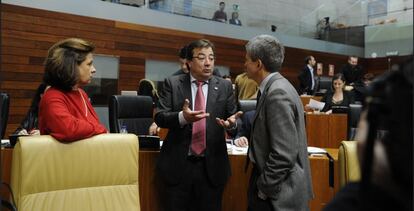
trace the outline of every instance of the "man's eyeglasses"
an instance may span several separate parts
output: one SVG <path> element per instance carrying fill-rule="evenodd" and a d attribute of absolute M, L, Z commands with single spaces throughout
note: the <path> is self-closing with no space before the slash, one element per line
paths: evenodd
<path fill-rule="evenodd" d="M 203 54 L 198 54 L 197 56 L 193 56 L 193 58 L 196 58 L 200 61 L 205 61 L 206 57 L 207 58 L 211 61 L 214 61 L 215 60 L 215 56 L 213 55 L 209 55 L 207 56 Z"/>

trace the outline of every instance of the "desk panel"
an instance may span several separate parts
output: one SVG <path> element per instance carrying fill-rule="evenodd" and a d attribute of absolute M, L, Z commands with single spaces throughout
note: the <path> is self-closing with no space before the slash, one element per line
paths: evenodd
<path fill-rule="evenodd" d="M 340 142 L 347 139 L 347 114 L 328 114 L 330 115 L 322 114 L 306 114 L 306 129 L 308 142 L 308 146 L 311 146 L 325 148 L 339 148 Z"/>
<path fill-rule="evenodd" d="M 158 211 L 162 210 L 161 196 L 163 186 L 155 172 L 155 166 L 159 153 L 158 151 L 141 151 L 139 153 L 139 180 L 140 202 L 142 211 Z M 244 170 L 246 155 L 229 155 L 232 170 L 232 174 L 224 190 L 223 197 L 223 211 L 239 211 L 247 210 L 247 195 L 248 183 L 251 171 L 251 165 L 246 173 Z M 312 178 L 312 182 L 314 190 L 314 198 L 309 204 L 312 211 L 317 211 L 321 210 L 327 202 L 331 200 L 335 192 L 334 188 L 329 186 L 329 159 L 324 155 L 319 157 L 310 156 L 310 162 Z M 12 149 L 2 149 L 2 177 L 4 182 L 10 183 L 10 175 L 12 156 Z M 8 198 L 7 192 L 2 188 L 1 193 L 2 197 Z M 332 152 L 337 154 L 337 149 L 331 149 Z M 337 179 L 335 175 L 335 185 Z"/>

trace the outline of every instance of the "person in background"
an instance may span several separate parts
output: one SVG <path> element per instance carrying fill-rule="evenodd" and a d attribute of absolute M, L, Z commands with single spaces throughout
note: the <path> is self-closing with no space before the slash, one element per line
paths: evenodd
<path fill-rule="evenodd" d="M 141 79 L 138 86 L 137 93 L 139 95 L 148 96 L 152 98 L 154 107 L 155 108 L 158 102 L 159 98 L 158 92 L 155 86 L 154 82 L 148 79 Z"/>
<path fill-rule="evenodd" d="M 240 119 L 236 120 L 238 121 L 238 130 L 234 140 L 234 144 L 239 147 L 248 147 L 248 144 L 251 133 L 251 126 L 253 123 L 254 118 L 255 114 L 255 110 L 251 110 L 246 112 L 245 112 Z"/>
<path fill-rule="evenodd" d="M 93 65 L 93 51 L 95 47 L 92 43 L 78 38 L 70 38 L 58 42 L 49 49 L 47 57 L 45 61 L 45 69 L 43 82 L 51 86 L 45 93 L 41 99 L 39 106 L 39 128 L 42 135 L 50 134 L 58 140 L 65 142 L 71 142 L 107 132 L 106 128 L 100 123 L 97 115 L 89 100 L 89 97 L 81 87 L 91 83 L 92 75 L 97 71 Z"/>
<path fill-rule="evenodd" d="M 179 59 L 179 63 L 180 69 L 173 73 L 173 77 L 175 75 L 185 74 L 189 72 L 189 71 L 186 64 L 187 60 L 186 59 L 187 50 L 187 46 L 183 46 L 179 51 L 179 55 L 178 53 Z"/>
<path fill-rule="evenodd" d="M 139 83 L 138 89 L 137 94 L 138 92 L 138 95 L 148 96 L 152 98 L 154 109 L 158 103 L 159 97 L 158 92 L 153 81 L 146 79 L 141 79 Z M 148 134 L 151 135 L 157 135 L 160 130 L 160 129 L 154 121 L 150 126 L 148 130 Z"/>
<path fill-rule="evenodd" d="M 214 46 L 210 41 L 203 39 L 189 43 L 187 51 L 187 64 L 191 73 L 170 77 L 165 79 L 155 117 L 155 121 L 159 127 L 170 129 L 162 146 L 157 164 L 157 170 L 165 186 L 165 199 L 164 203 L 165 209 L 169 211 L 182 210 L 213 211 L 221 210 L 222 195 L 226 182 L 230 175 L 230 168 L 225 139 L 225 131 L 237 130 L 236 118 L 242 114 L 237 112 L 231 83 L 219 77 L 213 76 L 215 57 Z"/>
<path fill-rule="evenodd" d="M 358 57 L 356 56 L 350 56 L 348 59 L 348 63 L 342 68 L 341 72 L 344 76 L 346 83 L 346 85 L 353 86 L 358 86 L 362 84 L 362 80 L 363 78 L 364 72 L 361 66 L 359 65 L 358 64 Z"/>
<path fill-rule="evenodd" d="M 235 80 L 235 86 L 237 101 L 242 100 L 251 100 L 256 99 L 258 90 L 258 86 L 256 82 L 253 80 L 248 78 L 246 73 L 245 72 L 243 73 L 238 75 Z"/>
<path fill-rule="evenodd" d="M 365 84 L 364 86 L 363 80 L 364 72 L 362 68 L 358 63 L 358 57 L 354 56 L 350 56 L 348 59 L 348 63 L 342 68 L 341 73 L 344 75 L 346 83 L 346 90 L 351 91 L 352 95 L 353 95 L 355 100 L 361 102 L 365 99 L 363 99 L 364 93 L 363 95 Z"/>
<path fill-rule="evenodd" d="M 402 67 L 400 71 L 392 72 L 388 72 L 374 80 L 368 89 L 368 94 L 363 107 L 364 107 L 359 124 L 356 138 L 359 164 L 361 173 L 361 180 L 358 182 L 352 182 L 347 184 L 336 194 L 334 198 L 324 209 L 324 211 L 372 210 L 379 211 L 397 210 L 400 211 L 413 211 L 413 80 L 413 59 Z M 378 131 L 384 131 L 383 136 L 378 136 Z"/>
<path fill-rule="evenodd" d="M 20 135 L 40 135 L 38 124 L 39 103 L 44 93 L 47 89 L 48 87 L 45 83 L 41 83 L 38 87 L 35 93 L 35 96 L 33 97 L 31 105 L 25 117 L 13 134 Z"/>
<path fill-rule="evenodd" d="M 323 97 L 320 102 L 325 102 L 325 106 L 322 110 L 322 112 L 332 113 L 332 106 L 344 106 L 349 107 L 349 104 L 353 104 L 354 100 L 353 96 L 349 91 L 345 91 L 345 84 L 346 82 L 343 74 L 341 73 L 336 73 L 332 79 L 332 90 L 327 92 Z"/>
<path fill-rule="evenodd" d="M 307 56 L 305 59 L 305 66 L 302 71 L 298 77 L 300 84 L 299 94 L 302 94 L 313 95 L 315 91 L 316 86 L 315 73 L 314 68 L 316 64 L 316 59 L 312 56 Z"/>
<path fill-rule="evenodd" d="M 369 85 L 374 79 L 375 78 L 374 74 L 370 73 L 366 73 L 363 77 L 363 83 L 365 87 L 369 86 Z"/>
<path fill-rule="evenodd" d="M 225 75 L 221 77 L 226 80 L 227 80 L 232 83 L 232 80 L 230 75 Z"/>
<path fill-rule="evenodd" d="M 238 12 L 232 12 L 232 16 L 230 20 L 229 21 L 230 24 L 237 25 L 241 26 L 242 24 L 240 20 L 238 19 L 239 15 Z"/>
<path fill-rule="evenodd" d="M 248 157 L 253 164 L 253 168 L 249 184 L 248 199 L 248 211 L 297 210 L 308 210 L 308 204 L 313 195 L 309 161 L 308 157 L 304 115 L 302 103 L 296 89 L 292 85 L 292 84 L 279 73 L 284 59 L 284 47 L 275 37 L 268 35 L 260 35 L 251 39 L 246 45 L 245 67 L 248 77 L 256 81 L 259 86 L 258 102 L 250 136 Z"/>
<path fill-rule="evenodd" d="M 219 10 L 218 10 L 215 12 L 213 17 L 212 20 L 225 23 L 227 22 L 227 13 L 224 11 L 225 7 L 225 3 L 224 2 L 220 2 L 219 5 Z"/>

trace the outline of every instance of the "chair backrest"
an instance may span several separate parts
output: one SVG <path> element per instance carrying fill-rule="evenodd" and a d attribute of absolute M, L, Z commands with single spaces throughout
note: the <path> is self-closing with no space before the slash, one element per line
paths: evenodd
<path fill-rule="evenodd" d="M 32 210 L 40 210 L 44 211 L 53 210 L 67 211 L 72 210 L 97 210 L 101 211 L 118 210 L 140 210 L 138 184 L 138 139 L 134 134 L 102 134 L 90 138 L 70 143 L 62 143 L 47 135 L 20 137 L 13 151 L 11 181 L 14 197 L 19 211 Z"/>
<path fill-rule="evenodd" d="M 331 90 L 332 84 L 332 77 L 322 76 L 318 78 L 318 86 L 315 95 L 322 95 L 330 90 Z"/>
<path fill-rule="evenodd" d="M 238 110 L 241 111 L 245 112 L 244 113 L 248 111 L 255 110 L 256 108 L 256 100 L 239 100 L 238 104 L 239 108 Z"/>
<path fill-rule="evenodd" d="M 110 129 L 111 133 L 119 133 L 122 126 L 125 125 L 129 133 L 133 133 L 137 135 L 148 135 L 148 130 L 153 121 L 153 102 L 151 97 L 147 96 L 142 96 L 118 95 L 114 95 L 110 97 L 109 108 L 109 121 Z"/>
<path fill-rule="evenodd" d="M 6 129 L 7 125 L 9 110 L 10 98 L 8 94 L 6 93 L 0 93 L 0 113 L 1 111 L 0 120 L 0 139 L 3 139 Z"/>
<path fill-rule="evenodd" d="M 357 152 L 357 142 L 355 141 L 342 141 L 339 150 L 338 158 L 339 166 L 339 175 L 340 185 L 341 187 L 350 182 L 355 181 L 359 181 L 360 179 L 360 170 Z"/>
<path fill-rule="evenodd" d="M 348 140 L 354 140 L 355 135 L 357 130 L 358 123 L 360 118 L 361 110 L 362 112 L 362 105 L 358 104 L 351 104 L 349 105 L 348 120 Z"/>

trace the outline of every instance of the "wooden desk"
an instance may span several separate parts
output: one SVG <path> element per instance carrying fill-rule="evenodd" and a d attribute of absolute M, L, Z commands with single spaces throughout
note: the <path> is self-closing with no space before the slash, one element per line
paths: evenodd
<path fill-rule="evenodd" d="M 322 114 L 306 114 L 306 130 L 308 142 L 308 146 L 311 146 L 325 148 L 334 148 L 338 149 L 340 145 L 340 142 L 347 139 L 347 114 L 328 114 L 330 115 Z"/>
<path fill-rule="evenodd" d="M 158 151 L 141 151 L 139 153 L 139 181 L 140 203 L 142 211 L 157 211 L 161 210 L 162 189 L 162 185 L 155 172 L 155 164 L 159 154 Z M 223 195 L 223 211 L 239 211 L 247 210 L 247 191 L 251 168 L 246 173 L 244 170 L 246 155 L 229 155 L 232 171 L 232 175 L 226 185 Z M 314 194 L 314 198 L 310 203 L 310 211 L 317 211 L 322 210 L 326 203 L 330 201 L 334 195 L 335 191 L 334 188 L 329 186 L 329 160 L 326 156 L 318 157 L 310 156 L 310 161 Z M 2 175 L 3 181 L 10 184 L 10 175 L 12 155 L 12 149 L 2 149 L 2 164 L 3 168 Z M 7 198 L 7 192 L 2 189 L 1 195 Z"/>

